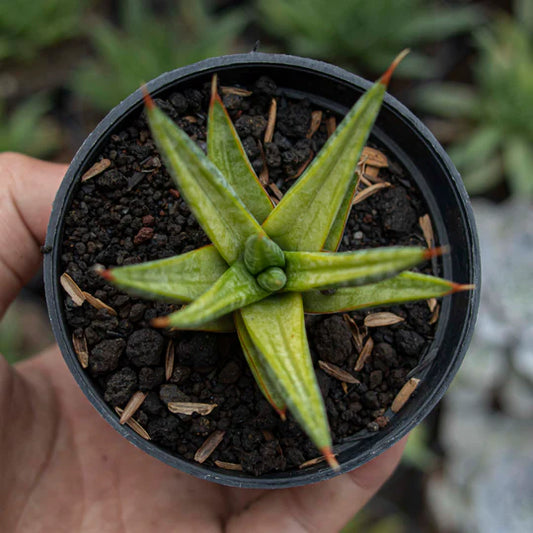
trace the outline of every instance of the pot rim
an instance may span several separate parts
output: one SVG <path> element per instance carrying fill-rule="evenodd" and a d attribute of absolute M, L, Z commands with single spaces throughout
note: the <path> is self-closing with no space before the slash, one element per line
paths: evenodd
<path fill-rule="evenodd" d="M 481 278 L 479 247 L 472 208 L 460 176 L 450 159 L 428 128 L 401 103 L 389 94 L 385 95 L 384 103 L 381 113 L 391 113 L 415 135 L 441 168 L 455 197 L 467 243 L 468 279 L 461 282 L 476 284 L 477 289 L 465 296 L 465 319 L 457 340 L 451 364 L 447 366 L 436 387 L 425 391 L 411 416 L 401 416 L 401 421 L 391 430 L 377 432 L 377 442 L 351 459 L 341 460 L 340 472 L 336 472 L 321 464 L 306 469 L 265 475 L 257 477 L 237 472 L 233 473 L 220 469 L 189 462 L 145 440 L 130 429 L 119 424 L 118 417 L 95 390 L 88 375 L 81 368 L 75 355 L 63 316 L 62 305 L 63 294 L 59 284 L 63 213 L 68 206 L 80 172 L 86 167 L 102 139 L 115 129 L 119 120 L 142 107 L 142 94 L 139 88 L 110 111 L 83 143 L 73 159 L 55 198 L 45 241 L 45 249 L 52 251 L 44 255 L 44 276 L 47 305 L 53 331 L 66 363 L 81 389 L 98 412 L 113 428 L 137 447 L 167 464 L 199 478 L 229 486 L 264 489 L 294 487 L 332 478 L 360 466 L 383 452 L 413 429 L 433 408 L 442 397 L 462 362 L 472 335 L 479 304 L 479 289 Z M 162 74 L 147 84 L 148 91 L 153 95 L 164 92 L 177 83 L 185 83 L 190 79 L 216 72 L 238 71 L 244 67 L 285 69 L 314 75 L 331 83 L 343 83 L 353 90 L 366 90 L 372 83 L 326 62 L 289 55 L 251 52 L 212 58 Z M 450 299 L 444 299 L 438 329 L 441 335 L 436 334 L 426 358 L 431 363 L 439 350 L 445 325 L 441 324 L 450 312 Z M 438 205 L 423 194 L 433 219 Z M 443 265 L 444 275 L 451 273 L 451 264 L 445 260 Z M 447 231 L 444 226 L 437 234 L 447 240 Z M 431 365 L 427 364 L 423 372 L 428 372 Z"/>

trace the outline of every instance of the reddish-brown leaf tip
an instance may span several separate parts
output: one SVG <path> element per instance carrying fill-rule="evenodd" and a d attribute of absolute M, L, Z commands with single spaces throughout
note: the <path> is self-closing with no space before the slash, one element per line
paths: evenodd
<path fill-rule="evenodd" d="M 396 68 L 399 64 L 405 57 L 410 51 L 410 49 L 405 49 L 399 53 L 385 72 L 378 81 L 387 87 L 392 75 Z"/>
<path fill-rule="evenodd" d="M 155 328 L 166 328 L 170 326 L 170 319 L 166 316 L 162 317 L 158 317 L 154 318 L 150 321 L 151 326 Z"/>
<path fill-rule="evenodd" d="M 477 287 L 475 284 L 463 284 L 451 282 L 451 289 L 448 294 L 453 294 L 459 292 L 473 290 Z"/>
<path fill-rule="evenodd" d="M 438 246 L 440 247 L 436 247 L 428 249 L 424 251 L 424 260 L 428 260 L 434 257 L 440 256 L 444 254 L 449 253 L 450 249 L 449 246 Z"/>
<path fill-rule="evenodd" d="M 338 471 L 340 470 L 340 466 L 334 454 L 329 446 L 325 446 L 320 450 L 325 459 L 328 464 L 333 470 Z"/>
<path fill-rule="evenodd" d="M 281 409 L 275 408 L 275 409 L 280 417 L 280 418 L 284 423 L 286 420 L 286 409 Z"/>
<path fill-rule="evenodd" d="M 98 271 L 99 275 L 107 281 L 109 281 L 111 282 L 115 280 L 115 278 L 112 272 L 112 269 L 103 269 L 105 270 Z"/>
<path fill-rule="evenodd" d="M 215 74 L 212 76 L 211 85 L 211 93 L 210 108 L 212 108 L 215 102 L 222 102 L 218 93 L 218 76 L 219 75 Z"/>
<path fill-rule="evenodd" d="M 150 110 L 154 109 L 155 108 L 155 104 L 148 91 L 145 84 L 141 85 L 145 107 Z"/>

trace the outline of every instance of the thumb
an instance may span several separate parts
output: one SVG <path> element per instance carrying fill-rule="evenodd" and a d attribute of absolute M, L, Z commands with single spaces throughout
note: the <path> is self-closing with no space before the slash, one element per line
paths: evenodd
<path fill-rule="evenodd" d="M 47 223 L 50 215 L 53 199 L 66 170 L 67 165 L 44 162 L 16 153 L 0 153 L 0 319 L 11 302 L 22 287 L 29 281 L 40 265 L 41 259 L 40 247 L 44 242 Z"/>

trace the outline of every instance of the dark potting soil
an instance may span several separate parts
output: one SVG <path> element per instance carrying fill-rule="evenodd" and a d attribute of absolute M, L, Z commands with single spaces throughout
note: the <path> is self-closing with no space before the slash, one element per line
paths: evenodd
<path fill-rule="evenodd" d="M 142 114 L 123 129 L 114 133 L 99 157 L 111 160 L 110 168 L 79 185 L 65 221 L 62 255 L 62 267 L 80 287 L 116 310 L 116 316 L 85 303 L 79 307 L 66 295 L 64 301 L 65 316 L 72 334 L 86 339 L 89 350 L 89 375 L 109 406 L 123 408 L 136 391 L 149 393 L 134 418 L 146 429 L 152 441 L 192 462 L 195 452 L 215 430 L 225 431 L 223 440 L 205 463 L 213 466 L 214 460 L 240 464 L 245 471 L 255 475 L 294 468 L 319 453 L 290 415 L 283 423 L 260 393 L 247 366 L 236 335 L 199 332 L 171 332 L 151 329 L 148 321 L 177 309 L 177 305 L 147 301 L 121 293 L 91 270 L 96 263 L 108 267 L 138 263 L 188 252 L 209 242 L 164 169 Z M 339 443 L 362 430 L 377 431 L 388 421 L 383 415 L 432 340 L 434 326 L 429 324 L 432 315 L 425 301 L 387 308 L 406 320 L 396 325 L 369 329 L 366 334 L 374 340 L 373 352 L 360 372 L 353 371 L 358 354 L 349 325 L 341 315 L 306 316 L 308 335 L 320 387 L 324 396 L 334 443 Z M 269 78 L 259 78 L 248 97 L 226 92 L 223 98 L 257 174 L 267 162 L 269 180 L 285 192 L 294 182 L 293 177 L 328 138 L 326 120 L 333 115 L 324 109 L 320 128 L 308 139 L 312 112 L 319 108 L 307 101 L 296 101 L 285 96 Z M 340 250 L 389 245 L 424 245 L 418 218 L 428 212 L 420 195 L 401 166 L 389 157 L 389 167 L 380 170 L 380 177 L 393 184 L 353 207 Z M 209 86 L 173 93 L 157 103 L 205 150 L 206 126 Z M 166 406 L 169 401 L 216 403 L 217 407 L 208 416 L 171 414 Z M 346 385 L 317 367 L 318 359 L 337 365 L 359 379 L 359 383 Z M 276 129 L 271 143 L 263 143 L 272 96 L 278 99 Z M 165 381 L 165 355 L 170 339 L 174 339 L 175 363 L 171 379 Z M 364 332 L 363 318 L 374 310 L 349 313 Z M 432 272 L 428 264 L 422 270 Z"/>

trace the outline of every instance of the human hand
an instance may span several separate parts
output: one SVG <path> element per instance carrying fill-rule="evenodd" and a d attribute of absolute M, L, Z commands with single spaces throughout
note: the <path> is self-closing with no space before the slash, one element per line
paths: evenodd
<path fill-rule="evenodd" d="M 356 470 L 325 482 L 299 488 L 266 491 L 230 488 L 199 480 L 163 464 L 136 448 L 117 433 L 96 413 L 71 376 L 56 345 L 37 356 L 12 367 L 0 355 L 0 531 L 7 533 L 67 532 L 86 533 L 142 532 L 166 530 L 192 532 L 276 532 L 293 533 L 338 531 L 370 498 L 385 481 L 396 467 L 405 444 L 405 438 L 380 456 Z M 18 292 L 29 280 L 40 264 L 40 246 L 44 240 L 53 198 L 67 166 L 43 162 L 20 155 L 0 153 L 0 319 Z"/>

